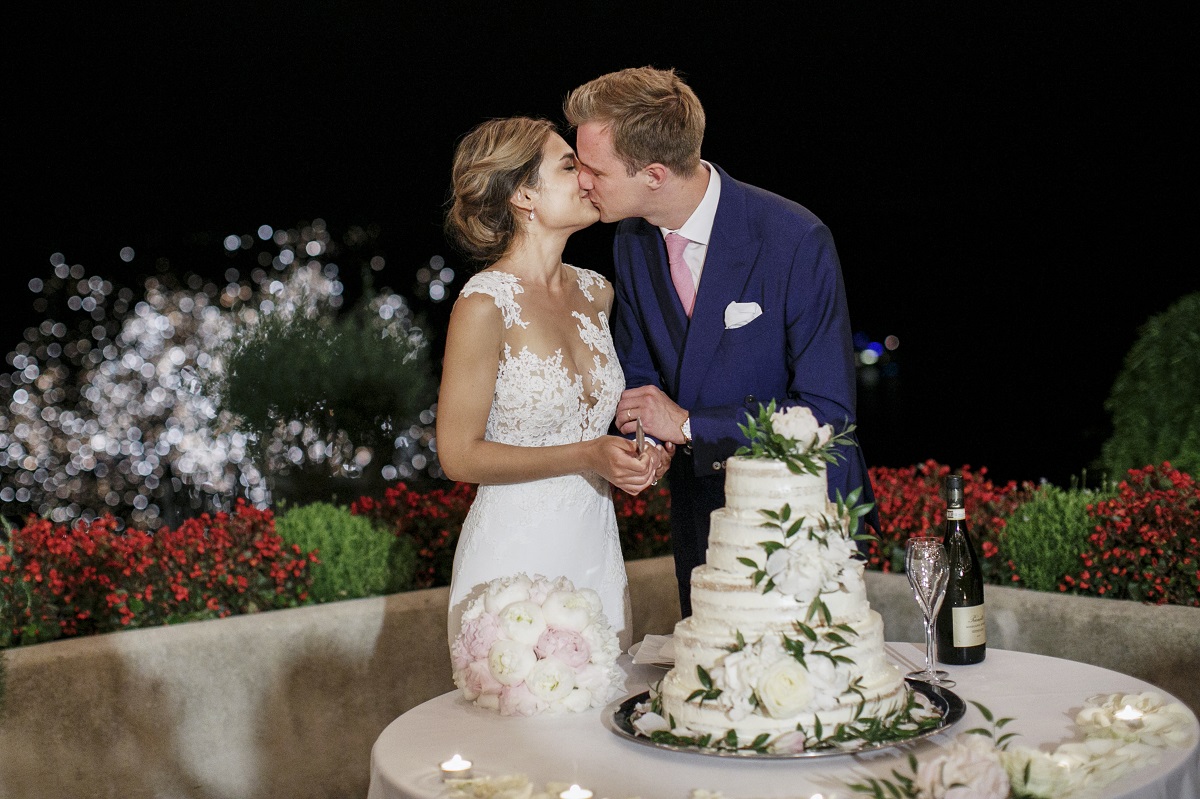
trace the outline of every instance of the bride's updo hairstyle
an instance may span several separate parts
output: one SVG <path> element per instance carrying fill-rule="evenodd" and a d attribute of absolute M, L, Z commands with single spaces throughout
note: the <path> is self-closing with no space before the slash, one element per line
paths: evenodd
<path fill-rule="evenodd" d="M 452 243 L 471 259 L 489 265 L 500 259 L 509 249 L 519 230 L 517 213 L 510 201 L 519 187 L 537 188 L 544 146 L 549 136 L 558 129 L 548 120 L 523 117 L 488 120 L 469 131 L 459 143 L 453 160 L 451 194 L 444 224 L 445 233 Z"/>

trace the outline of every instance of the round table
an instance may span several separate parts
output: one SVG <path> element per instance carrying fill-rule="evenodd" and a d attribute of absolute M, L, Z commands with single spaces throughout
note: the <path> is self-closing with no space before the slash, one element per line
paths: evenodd
<path fill-rule="evenodd" d="M 603 722 L 601 709 L 575 714 L 508 717 L 476 707 L 454 691 L 421 704 L 394 720 L 380 735 L 372 748 L 369 799 L 440 799 L 447 795 L 438 765 L 457 753 L 474 762 L 474 776 L 526 775 L 538 789 L 549 782 L 574 783 L 593 791 L 596 799 L 687 799 L 694 788 L 720 792 L 728 799 L 768 799 L 772 797 L 842 799 L 853 796 L 845 784 L 871 776 L 890 778 L 893 769 L 908 774 L 907 753 L 927 758 L 967 729 L 990 726 L 969 700 L 980 702 L 998 717 L 1014 718 L 1002 731 L 1019 734 L 1015 744 L 1051 748 L 1074 737 L 1074 714 L 1091 695 L 1153 691 L 1175 702 L 1165 691 L 1128 675 L 1077 662 L 1021 652 L 990 649 L 982 665 L 946 667 L 957 684 L 952 690 L 968 704 L 965 717 L 952 727 L 925 740 L 873 753 L 790 759 L 749 760 L 664 750 L 631 741 L 612 732 Z M 1099 794 L 1106 799 L 1175 799 L 1200 796 L 1200 728 L 1193 713 L 1191 746 L 1163 750 L 1160 762 L 1128 774 Z M 627 694 L 640 692 L 663 675 L 664 669 L 634 664 L 624 655 Z M 923 661 L 922 646 L 902 643 L 887 645 L 892 660 L 906 672 Z"/>

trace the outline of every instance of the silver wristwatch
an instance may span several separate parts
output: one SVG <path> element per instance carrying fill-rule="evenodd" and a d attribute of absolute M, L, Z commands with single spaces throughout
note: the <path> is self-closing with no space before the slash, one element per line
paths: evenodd
<path fill-rule="evenodd" d="M 692 445 L 692 435 L 690 421 L 690 416 L 688 416 L 681 425 L 681 431 L 685 439 L 686 445 Z"/>

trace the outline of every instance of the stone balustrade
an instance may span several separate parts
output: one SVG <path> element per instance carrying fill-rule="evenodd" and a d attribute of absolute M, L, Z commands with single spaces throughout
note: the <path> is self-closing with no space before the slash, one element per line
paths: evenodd
<path fill-rule="evenodd" d="M 55 642 L 7 650 L 8 690 L 6 714 L 0 721 L 0 795 L 17 799 L 46 797 L 104 799 L 361 799 L 366 795 L 371 744 L 387 724 L 407 709 L 453 688 L 444 631 L 449 589 L 436 589 Z M 1200 713 L 1200 688 L 1193 676 L 1200 655 L 1200 608 L 1144 606 L 1138 603 L 987 586 L 989 645 L 1082 661 L 1124 672 L 1160 686 Z M 679 614 L 672 561 L 667 557 L 628 562 L 634 613 L 634 638 L 671 632 Z M 888 640 L 922 640 L 920 617 L 903 576 L 868 572 L 868 591 L 873 606 L 883 614 Z"/>

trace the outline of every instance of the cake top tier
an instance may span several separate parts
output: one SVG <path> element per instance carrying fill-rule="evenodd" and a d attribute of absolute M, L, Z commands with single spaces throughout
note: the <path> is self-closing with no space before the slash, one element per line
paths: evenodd
<path fill-rule="evenodd" d="M 760 406 L 757 418 L 748 413 L 746 425 L 738 425 L 749 440 L 749 445 L 738 449 L 735 455 L 753 459 L 769 459 L 785 462 L 792 473 L 816 475 L 824 471 L 825 464 L 834 462 L 845 457 L 838 449 L 839 445 L 854 446 L 855 442 L 850 435 L 856 426 L 849 423 L 843 431 L 835 435 L 831 424 L 821 425 L 808 407 L 799 405 L 776 411 L 774 399 L 766 406 Z"/>

